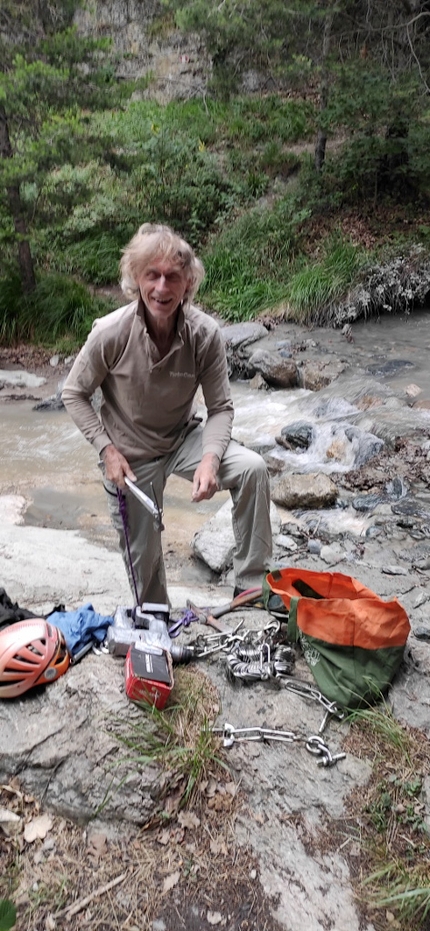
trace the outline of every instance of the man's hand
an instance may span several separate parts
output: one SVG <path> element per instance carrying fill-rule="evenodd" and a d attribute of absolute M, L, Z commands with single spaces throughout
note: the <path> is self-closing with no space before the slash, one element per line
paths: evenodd
<path fill-rule="evenodd" d="M 105 465 L 105 477 L 116 484 L 119 488 L 124 489 L 125 485 L 124 479 L 126 475 L 132 481 L 136 481 L 136 477 L 131 468 L 128 462 L 112 443 L 103 449 L 101 453 L 101 457 Z"/>
<path fill-rule="evenodd" d="M 219 490 L 219 484 L 217 478 L 220 462 L 219 458 L 214 454 L 208 453 L 203 456 L 201 461 L 194 474 L 192 493 L 192 501 L 197 502 L 203 500 L 212 498 L 215 493 Z"/>

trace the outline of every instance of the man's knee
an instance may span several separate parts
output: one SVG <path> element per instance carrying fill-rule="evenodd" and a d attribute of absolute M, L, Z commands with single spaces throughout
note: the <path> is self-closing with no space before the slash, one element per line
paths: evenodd
<path fill-rule="evenodd" d="M 266 464 L 261 455 L 253 451 L 249 451 L 249 455 L 246 461 L 246 471 L 250 477 L 254 477 L 258 481 L 268 481 L 268 472 Z"/>

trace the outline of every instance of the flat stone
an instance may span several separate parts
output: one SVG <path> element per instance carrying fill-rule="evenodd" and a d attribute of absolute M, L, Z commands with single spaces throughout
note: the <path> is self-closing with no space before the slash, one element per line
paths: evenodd
<path fill-rule="evenodd" d="M 286 473 L 274 479 L 272 484 L 271 497 L 275 503 L 290 510 L 304 508 L 310 509 L 327 507 L 335 502 L 338 495 L 338 489 L 331 479 L 323 473 L 314 473 L 302 474 L 294 473 L 290 474 Z"/>
<path fill-rule="evenodd" d="M 221 327 L 221 334 L 226 344 L 234 348 L 241 346 L 243 347 L 259 340 L 267 336 L 269 331 L 261 324 L 250 322 L 244 322 Z"/>

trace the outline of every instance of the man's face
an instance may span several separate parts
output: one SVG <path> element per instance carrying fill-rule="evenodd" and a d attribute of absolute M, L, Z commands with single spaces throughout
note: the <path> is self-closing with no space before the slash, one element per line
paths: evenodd
<path fill-rule="evenodd" d="M 161 323 L 174 316 L 187 291 L 189 284 L 189 279 L 181 266 L 165 259 L 159 259 L 151 263 L 140 275 L 137 281 L 142 299 L 154 321 Z"/>

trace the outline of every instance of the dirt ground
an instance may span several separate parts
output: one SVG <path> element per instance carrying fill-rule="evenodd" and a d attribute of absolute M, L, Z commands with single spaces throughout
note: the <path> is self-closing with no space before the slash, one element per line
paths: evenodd
<path fill-rule="evenodd" d="M 247 803 L 237 779 L 233 780 L 218 738 L 211 735 L 209 750 L 189 798 L 185 799 L 187 774 L 173 768 L 164 772 L 159 798 L 158 814 L 142 827 L 130 824 L 105 825 L 100 817 L 82 826 L 44 810 L 43 800 L 25 793 L 17 777 L 0 787 L 0 809 L 17 815 L 16 829 L 5 826 L 8 833 L 0 832 L 0 896 L 10 897 L 17 906 L 19 931 L 53 931 L 57 929 L 110 931 L 121 928 L 130 931 L 207 931 L 215 926 L 232 931 L 282 931 L 272 914 L 277 904 L 264 892 L 259 879 L 258 863 L 248 850 L 237 843 L 234 827 L 237 817 L 247 817 Z M 213 719 L 218 700 L 217 692 L 198 668 L 179 670 L 178 689 L 200 686 L 203 706 L 180 724 L 187 731 L 186 742 L 192 745 L 206 716 Z"/>

